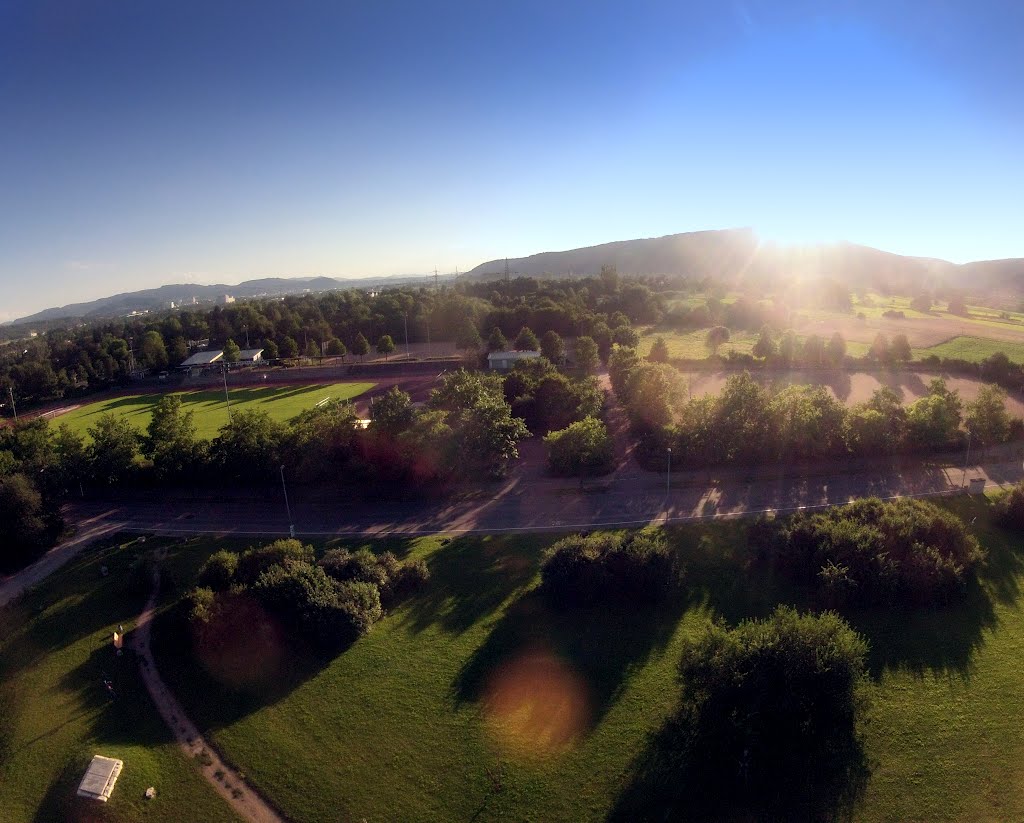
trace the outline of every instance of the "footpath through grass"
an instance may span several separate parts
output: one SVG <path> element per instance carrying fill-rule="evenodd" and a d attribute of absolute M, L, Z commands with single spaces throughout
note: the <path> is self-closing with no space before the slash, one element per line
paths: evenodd
<path fill-rule="evenodd" d="M 353 399 L 370 390 L 376 384 L 367 382 L 342 383 L 295 386 L 268 386 L 229 389 L 229 397 L 232 410 L 255 409 L 266 411 L 273 419 L 280 421 L 288 420 L 326 398 L 341 400 Z M 139 431 L 145 432 L 152 417 L 152 409 L 164 395 L 159 393 L 115 397 L 87 404 L 53 420 L 54 425 L 64 423 L 83 436 L 101 414 L 111 413 L 126 417 Z M 224 391 L 220 390 L 179 392 L 185 409 L 193 412 L 198 437 L 211 440 L 228 420 Z"/>
<path fill-rule="evenodd" d="M 0 818 L 6 823 L 25 821 L 102 821 L 108 823 L 135 821 L 231 821 L 237 818 L 179 750 L 147 695 L 130 652 L 116 658 L 109 638 L 120 623 L 129 629 L 145 601 L 144 585 L 138 586 L 129 568 L 144 548 L 152 550 L 155 540 L 146 544 L 117 542 L 87 551 L 19 602 L 0 609 Z M 125 764 L 112 796 L 106 805 L 74 796 L 90 759 L 96 754 L 122 759 Z M 111 699 L 103 683 L 105 677 L 112 681 L 118 697 Z M 152 785 L 158 791 L 154 800 L 145 800 L 144 791 Z M 110 574 L 101 576 L 100 566 L 106 565 Z"/>
<path fill-rule="evenodd" d="M 688 568 L 686 594 L 671 606 L 651 610 L 554 612 L 535 593 L 541 551 L 554 536 L 432 538 L 372 543 L 371 549 L 425 558 L 433 575 L 427 589 L 374 627 L 372 633 L 332 660 L 319 660 L 286 639 L 253 655 L 244 688 L 231 689 L 194 662 L 189 642 L 165 612 L 155 630 L 154 649 L 175 690 L 221 749 L 293 819 L 510 820 L 603 820 L 637 778 L 637 766 L 679 694 L 676 673 L 682 643 L 717 615 L 730 622 L 768 614 L 778 601 L 806 608 L 805 595 L 750 566 L 743 522 L 720 522 L 669 531 Z M 847 613 L 846 618 L 871 641 L 871 708 L 866 745 L 873 772 L 852 816 L 861 821 L 1024 819 L 1024 615 L 1019 608 L 1024 562 L 1021 541 L 992 526 L 987 498 L 943 502 L 973 526 L 990 555 L 963 603 L 952 609 L 901 612 L 885 609 Z M 172 556 L 174 576 L 185 590 L 206 554 L 225 543 L 199 540 Z"/>

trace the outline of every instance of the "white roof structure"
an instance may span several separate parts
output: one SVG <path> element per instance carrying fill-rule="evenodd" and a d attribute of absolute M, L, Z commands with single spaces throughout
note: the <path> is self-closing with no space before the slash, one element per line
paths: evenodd
<path fill-rule="evenodd" d="M 123 766 L 123 761 L 102 756 L 97 754 L 92 760 L 83 777 L 77 792 L 78 796 L 94 799 L 105 803 L 110 797 Z"/>
<path fill-rule="evenodd" d="M 240 362 L 254 361 L 260 358 L 264 349 L 262 348 L 254 348 L 252 349 L 246 349 L 240 350 L 238 358 Z"/>
<path fill-rule="evenodd" d="M 219 360 L 223 357 L 223 350 L 212 350 L 208 351 L 204 351 L 194 354 L 180 364 L 179 368 L 189 368 L 197 366 L 201 366 L 210 365 Z"/>
<path fill-rule="evenodd" d="M 540 352 L 532 350 L 512 350 L 508 351 L 500 351 L 490 352 L 488 355 L 489 362 L 499 361 L 516 361 L 528 359 L 534 359 L 540 357 Z"/>

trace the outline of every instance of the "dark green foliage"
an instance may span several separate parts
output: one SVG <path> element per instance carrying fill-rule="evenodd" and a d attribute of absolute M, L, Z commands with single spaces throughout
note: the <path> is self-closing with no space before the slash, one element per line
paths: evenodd
<path fill-rule="evenodd" d="M 551 603 L 559 607 L 600 605 L 613 603 L 628 604 L 651 603 L 661 600 L 678 587 L 681 576 L 678 560 L 661 533 L 636 532 L 627 536 L 611 533 L 601 533 L 587 536 L 575 535 L 560 540 L 545 552 L 542 568 L 542 590 Z"/>
<path fill-rule="evenodd" d="M 605 474 L 613 468 L 614 462 L 613 442 L 603 422 L 592 417 L 588 417 L 561 430 L 552 432 L 543 439 L 548 452 L 548 463 L 554 473 L 562 476 L 596 475 Z"/>
<path fill-rule="evenodd" d="M 340 582 L 350 581 L 371 583 L 379 588 L 388 581 L 388 573 L 373 553 L 365 549 L 353 553 L 345 549 L 331 549 L 320 559 L 319 564 L 331 578 Z"/>
<path fill-rule="evenodd" d="M 208 625 L 215 619 L 218 610 L 217 595 L 210 587 L 198 587 L 191 590 L 185 597 L 188 616 L 189 621 L 195 625 L 204 626 Z"/>
<path fill-rule="evenodd" d="M 57 509 L 47 509 L 43 496 L 28 477 L 22 474 L 14 474 L 0 479 L 0 523 L 3 529 L 2 541 L 0 541 L 0 571 L 12 571 L 29 563 L 55 542 L 63 527 L 63 521 Z"/>
<path fill-rule="evenodd" d="M 201 567 L 198 578 L 199 586 L 206 587 L 215 591 L 222 591 L 228 589 L 232 582 L 239 566 L 239 557 L 238 553 L 226 550 L 221 550 L 212 554 Z"/>
<path fill-rule="evenodd" d="M 1024 530 L 1024 482 L 1019 482 L 1000 496 L 995 505 L 995 515 L 998 523 L 1005 528 L 1020 531 Z"/>
<path fill-rule="evenodd" d="M 115 485 L 127 479 L 134 469 L 134 461 L 139 452 L 140 440 L 138 433 L 126 419 L 117 417 L 112 414 L 104 414 L 99 417 L 96 422 L 88 431 L 93 441 L 88 448 L 90 469 L 93 479 L 98 483 L 106 485 Z"/>
<path fill-rule="evenodd" d="M 281 539 L 264 546 L 247 549 L 240 555 L 237 568 L 237 581 L 244 585 L 252 585 L 263 572 L 275 565 L 288 565 L 296 563 L 311 563 L 314 559 L 313 548 L 295 539 Z"/>
<path fill-rule="evenodd" d="M 219 435 L 213 441 L 210 448 L 212 462 L 226 479 L 251 482 L 255 479 L 268 480 L 275 476 L 281 463 L 282 453 L 286 432 L 285 426 L 274 421 L 266 412 L 257 410 L 242 410 L 233 413 L 230 422 L 221 428 Z"/>
<path fill-rule="evenodd" d="M 649 361 L 657 363 L 667 363 L 669 359 L 669 350 L 666 341 L 660 336 L 655 339 L 648 357 Z"/>
<path fill-rule="evenodd" d="M 674 802 L 695 811 L 695 819 L 828 820 L 860 786 L 866 770 L 860 733 L 865 711 L 865 661 L 868 644 L 836 614 L 802 615 L 780 606 L 768 619 L 744 621 L 732 630 L 719 622 L 684 647 L 680 668 L 682 691 L 679 707 L 660 737 L 663 793 L 685 795 Z"/>
<path fill-rule="evenodd" d="M 487 346 L 489 351 L 507 351 L 509 345 L 507 339 L 499 327 L 495 326 L 492 330 L 488 338 Z"/>
<path fill-rule="evenodd" d="M 537 337 L 529 327 L 523 326 L 520 330 L 515 339 L 514 346 L 516 350 L 539 351 L 540 345 Z"/>
<path fill-rule="evenodd" d="M 906 498 L 885 502 L 873 497 L 814 513 L 801 513 L 751 531 L 751 542 L 765 556 L 790 575 L 819 589 L 825 598 L 837 604 L 865 605 L 888 603 L 942 604 L 963 593 L 976 565 L 984 558 L 984 550 L 957 517 L 929 502 Z"/>

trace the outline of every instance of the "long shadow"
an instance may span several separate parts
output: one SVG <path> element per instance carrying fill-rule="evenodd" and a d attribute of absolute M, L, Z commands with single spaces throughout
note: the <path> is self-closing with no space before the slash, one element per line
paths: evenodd
<path fill-rule="evenodd" d="M 645 607 L 625 605 L 559 610 L 551 607 L 540 589 L 532 589 L 510 607 L 483 644 L 464 665 L 452 687 L 457 702 L 481 702 L 486 706 L 497 699 L 496 691 L 506 673 L 520 671 L 520 664 L 542 654 L 582 689 L 583 721 L 575 733 L 585 734 L 598 724 L 618 697 L 633 671 L 644 664 L 651 654 L 664 647 L 672 636 L 686 607 L 686 599 L 679 593 L 666 603 Z M 563 695 L 557 692 L 552 697 L 559 700 Z"/>
<path fill-rule="evenodd" d="M 529 582 L 537 572 L 542 545 L 550 541 L 544 538 L 524 536 L 513 541 L 487 536 L 469 536 L 451 539 L 427 560 L 431 577 L 427 589 L 411 603 L 405 614 L 403 623 L 417 633 L 432 625 L 439 625 L 446 631 L 458 634 L 472 626 L 482 617 L 494 611 L 517 589 Z"/>
<path fill-rule="evenodd" d="M 840 750 L 827 757 L 808 758 L 805 763 L 796 763 L 784 785 L 777 784 L 767 790 L 750 786 L 744 779 L 742 769 L 738 764 L 709 763 L 705 756 L 706 748 L 715 748 L 718 741 L 703 741 L 694 721 L 676 716 L 651 736 L 647 746 L 629 767 L 632 779 L 621 793 L 607 816 L 607 820 L 634 823 L 673 821 L 776 821 L 780 823 L 846 821 L 854 818 L 870 778 L 870 765 L 859 735 L 843 740 Z"/>

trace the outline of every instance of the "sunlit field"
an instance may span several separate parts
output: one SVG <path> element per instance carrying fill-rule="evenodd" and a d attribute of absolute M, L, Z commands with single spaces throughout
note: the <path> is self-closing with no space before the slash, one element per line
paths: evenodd
<path fill-rule="evenodd" d="M 148 696 L 132 657 L 117 657 L 109 639 L 120 623 L 130 629 L 146 598 L 147 585 L 138 586 L 130 570 L 134 560 L 157 541 L 142 544 L 130 537 L 93 548 L 60 570 L 20 602 L 0 609 L 0 818 L 7 823 L 35 821 L 96 821 L 104 823 L 206 821 L 236 821 L 235 816 L 178 748 Z M 94 753 L 124 760 L 124 768 L 108 803 L 75 798 L 76 788 Z M 112 699 L 102 683 L 105 677 L 112 682 L 118 697 Z M 145 800 L 144 791 L 152 785 L 158 792 L 153 800 Z M 101 576 L 100 565 L 107 566 L 108 576 Z"/>
<path fill-rule="evenodd" d="M 751 568 L 742 521 L 672 529 L 669 535 L 687 566 L 686 593 L 672 604 L 621 614 L 613 610 L 553 611 L 535 591 L 541 552 L 555 537 L 422 539 L 369 543 L 371 549 L 424 558 L 433 574 L 426 590 L 386 617 L 368 635 L 332 660 L 318 660 L 293 647 L 284 649 L 266 673 L 274 687 L 233 692 L 194 664 L 187 638 L 162 617 L 154 647 L 176 690 L 224 752 L 290 816 L 302 820 L 355 819 L 602 820 L 619 813 L 618 804 L 637 779 L 637 763 L 672 708 L 679 689 L 676 672 L 682 644 L 718 615 L 733 623 L 745 617 L 766 615 L 779 602 L 807 607 L 804 592 Z M 1015 789 L 1024 777 L 1024 691 L 1019 688 L 1019 660 L 1024 651 L 1024 613 L 1018 608 L 1024 567 L 1019 541 L 991 525 L 988 498 L 961 498 L 943 503 L 973 527 L 990 554 L 962 604 L 945 610 L 853 610 L 844 615 L 870 642 L 870 714 L 866 744 L 871 773 L 854 815 L 865 821 L 1018 819 L 1024 816 L 1024 795 Z M 174 554 L 174 578 L 187 588 L 206 554 L 222 544 L 199 540 Z"/>
<path fill-rule="evenodd" d="M 372 382 L 295 386 L 275 386 L 229 389 L 231 411 L 260 410 L 267 412 L 274 420 L 285 421 L 327 398 L 338 400 L 353 399 L 373 388 Z M 152 409 L 164 394 L 149 394 L 120 396 L 83 405 L 53 419 L 53 426 L 64 422 L 73 430 L 84 435 L 100 415 L 113 413 L 126 418 L 140 431 L 145 431 L 152 417 Z M 185 410 L 194 412 L 194 422 L 198 437 L 211 440 L 229 419 L 223 390 L 180 392 Z"/>

